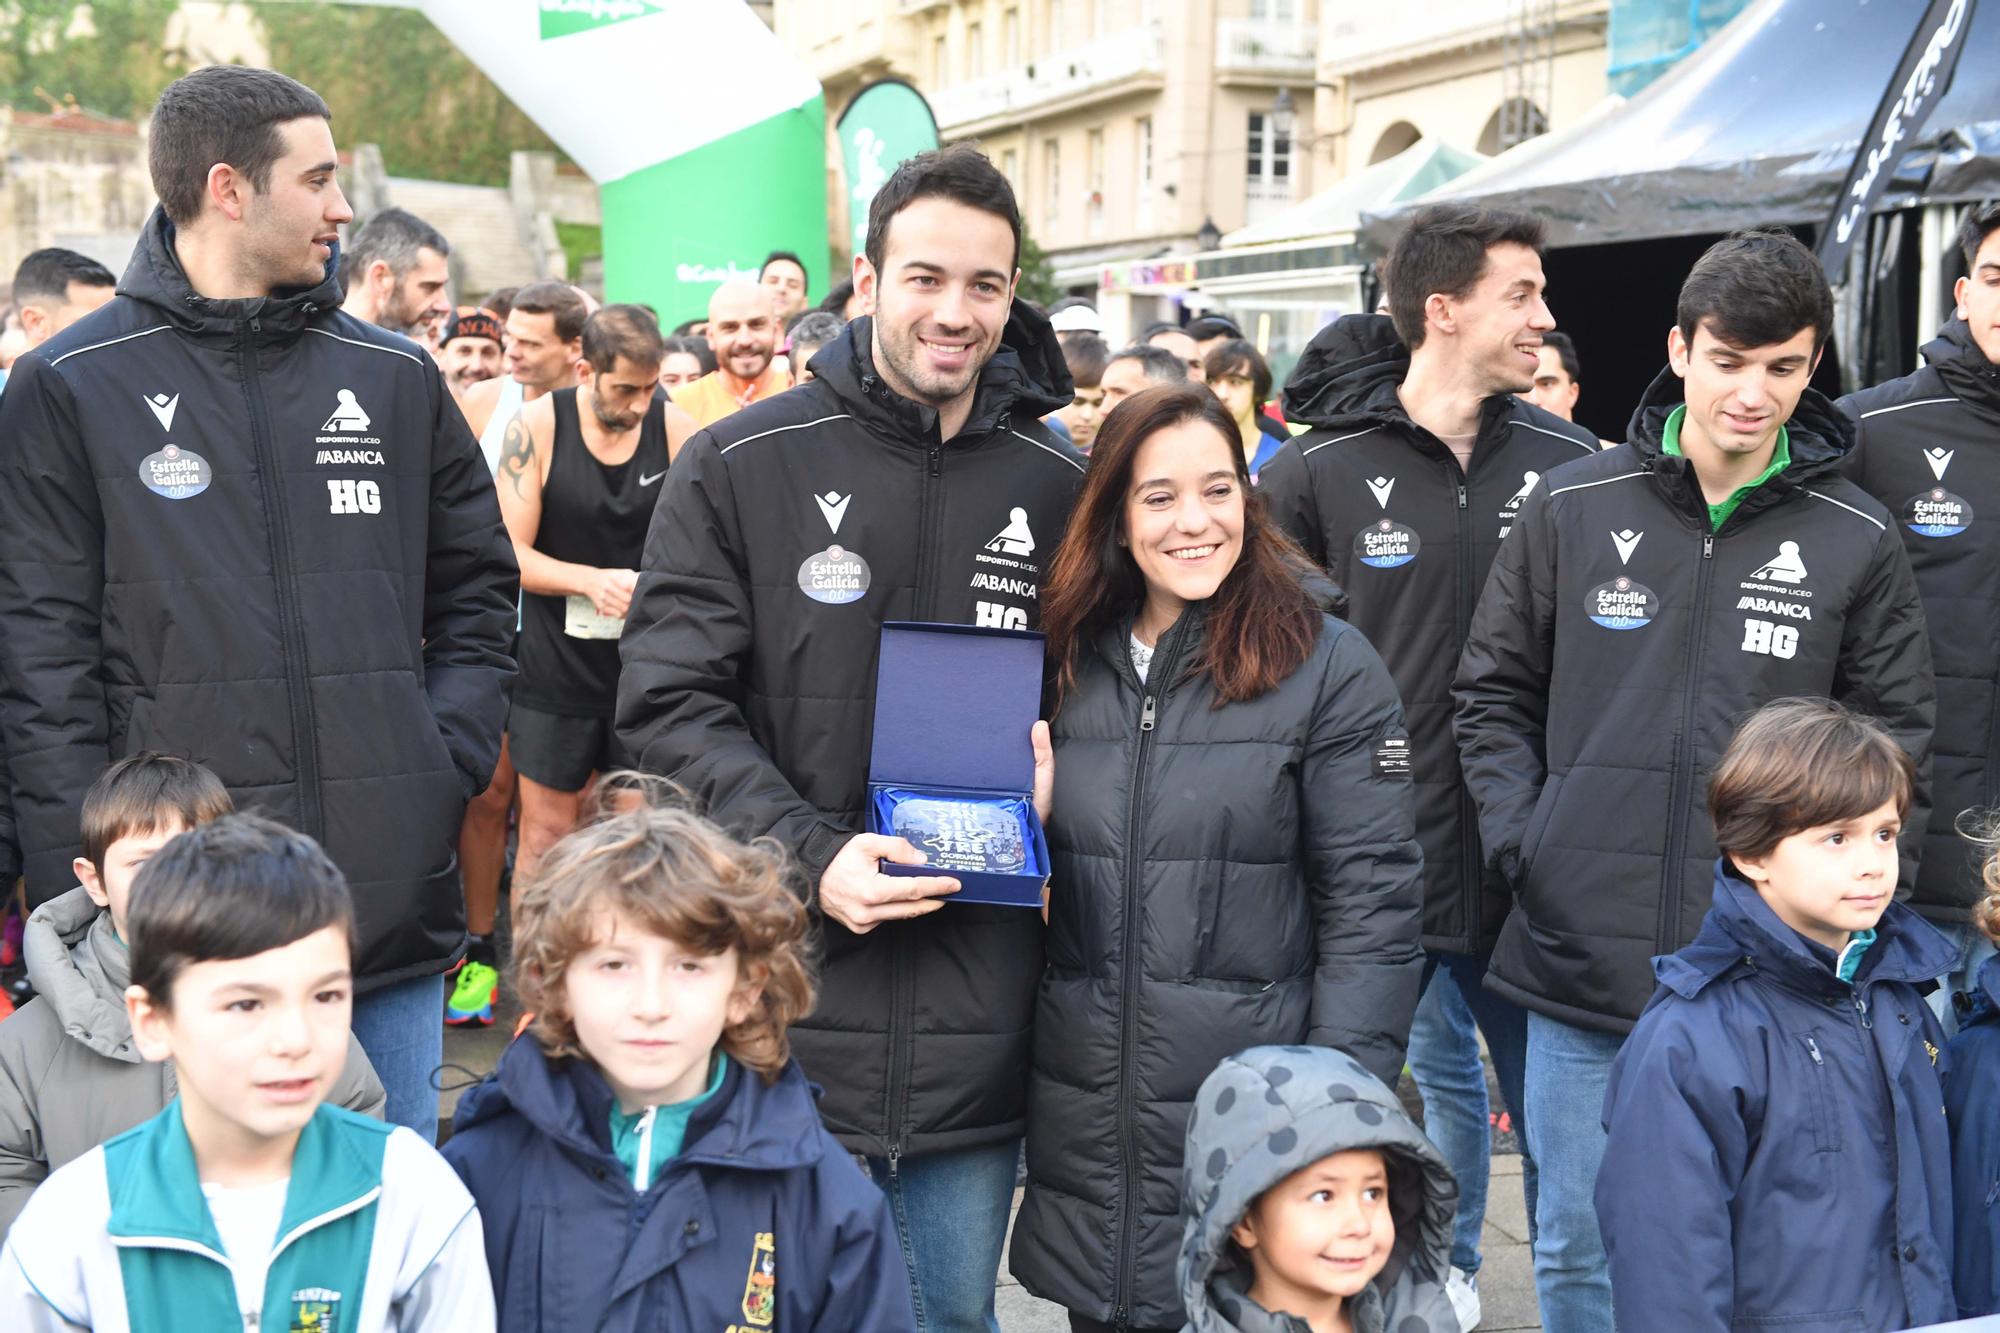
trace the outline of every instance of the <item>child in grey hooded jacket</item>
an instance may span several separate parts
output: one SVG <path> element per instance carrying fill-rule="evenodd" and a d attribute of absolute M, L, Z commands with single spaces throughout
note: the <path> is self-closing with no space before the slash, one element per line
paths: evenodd
<path fill-rule="evenodd" d="M 1305 1305 L 1343 1288 L 1331 1307 L 1354 1333 L 1456 1333 L 1458 1324 L 1444 1286 L 1458 1189 L 1446 1163 L 1389 1090 L 1348 1055 L 1330 1048 L 1266 1045 L 1226 1058 L 1204 1081 L 1188 1121 L 1182 1192 L 1185 1233 L 1176 1271 L 1191 1333 L 1311 1333 Z M 1275 1313 L 1253 1298 L 1287 1292 L 1287 1312 Z M 1304 1273 L 1293 1261 L 1306 1250 Z"/>
<path fill-rule="evenodd" d="M 38 1185 L 59 1167 L 158 1114 L 179 1092 L 173 1064 L 144 1062 L 134 1041 L 124 993 L 130 983 L 130 955 L 124 932 L 126 902 L 138 867 L 172 836 L 228 812 L 232 802 L 219 780 L 199 764 L 174 756 L 143 751 L 116 762 L 100 776 L 87 793 L 81 815 L 86 855 L 76 861 L 80 885 L 40 906 L 28 920 L 24 939 L 28 973 L 38 995 L 0 1026 L 0 1239 L 4 1239 Z M 380 1120 L 387 1097 L 364 1052 L 350 1035 L 346 1064 L 326 1100 Z"/>

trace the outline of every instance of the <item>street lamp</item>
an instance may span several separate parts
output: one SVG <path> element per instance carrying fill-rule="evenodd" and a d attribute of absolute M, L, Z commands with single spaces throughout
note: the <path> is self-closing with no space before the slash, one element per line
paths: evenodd
<path fill-rule="evenodd" d="M 1290 88 L 1280 88 L 1276 96 L 1271 113 L 1271 125 L 1275 141 L 1289 142 L 1292 137 L 1296 120 L 1293 97 Z"/>
<path fill-rule="evenodd" d="M 1197 248 L 1201 252 L 1210 252 L 1218 248 L 1222 238 L 1222 233 L 1211 217 L 1206 216 L 1196 235 Z"/>

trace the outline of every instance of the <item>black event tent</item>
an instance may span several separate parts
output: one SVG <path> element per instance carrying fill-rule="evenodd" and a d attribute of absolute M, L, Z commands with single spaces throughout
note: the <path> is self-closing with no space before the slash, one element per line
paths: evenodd
<path fill-rule="evenodd" d="M 1408 212 L 1429 201 L 1462 200 L 1535 212 L 1550 223 L 1550 298 L 1559 322 L 1577 338 L 1587 381 L 1579 417 L 1616 439 L 1639 389 L 1664 362 L 1664 338 L 1681 276 L 1710 240 L 1734 228 L 1773 223 L 1793 224 L 1806 240 L 1829 213 L 1852 156 L 1925 7 L 1924 0 L 1759 0 L 1660 80 L 1623 103 L 1612 102 L 1571 128 L 1530 141 L 1421 197 L 1364 219 L 1360 240 L 1369 253 L 1382 254 Z M 1914 365 L 1917 228 L 1885 215 L 1919 205 L 2000 197 L 2000 0 L 1978 4 L 1955 79 L 1899 166 L 1854 266 L 1861 321 L 1853 371 L 1862 381 L 1900 373 Z"/>

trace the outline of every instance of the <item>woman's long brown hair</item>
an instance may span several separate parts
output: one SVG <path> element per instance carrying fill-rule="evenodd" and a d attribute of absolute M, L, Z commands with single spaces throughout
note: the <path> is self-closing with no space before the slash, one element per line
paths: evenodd
<path fill-rule="evenodd" d="M 1120 624 L 1142 605 L 1147 586 L 1129 551 L 1119 544 L 1136 456 L 1143 443 L 1158 431 L 1185 422 L 1204 422 L 1228 445 L 1246 504 L 1239 560 L 1206 604 L 1206 646 L 1186 674 L 1207 673 L 1215 689 L 1218 705 L 1252 699 L 1270 691 L 1307 661 L 1319 631 L 1322 615 L 1301 579 L 1313 568 L 1305 554 L 1268 520 L 1262 499 L 1252 486 L 1236 423 L 1215 395 L 1201 386 L 1151 387 L 1121 402 L 1101 424 L 1079 496 L 1043 587 L 1041 626 L 1057 669 L 1058 702 L 1074 688 L 1079 657 L 1106 627 Z"/>

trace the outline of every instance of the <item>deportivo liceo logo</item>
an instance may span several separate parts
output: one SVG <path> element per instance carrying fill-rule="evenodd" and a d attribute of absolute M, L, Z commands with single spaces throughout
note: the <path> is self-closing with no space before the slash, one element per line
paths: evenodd
<path fill-rule="evenodd" d="M 339 431 L 366 431 L 371 427 L 370 415 L 357 403 L 355 393 L 352 389 L 342 388 L 337 391 L 337 406 L 321 428 L 322 432 Z"/>
<path fill-rule="evenodd" d="M 177 392 L 171 398 L 162 393 L 141 396 L 158 421 L 163 430 L 171 431 L 180 396 Z"/>
<path fill-rule="evenodd" d="M 1035 541 L 1027 521 L 1025 508 L 1015 507 L 1010 510 L 1010 522 L 984 546 L 986 550 L 1001 554 L 1020 556 L 1032 555 L 1035 549 Z"/>
<path fill-rule="evenodd" d="M 1807 570 L 1801 558 L 1799 544 L 1795 541 L 1787 540 L 1780 543 L 1778 553 L 1767 563 L 1757 569 L 1751 574 L 1751 578 L 1786 583 L 1799 583 L 1807 576 Z"/>
<path fill-rule="evenodd" d="M 1386 510 L 1395 482 L 1394 478 L 1379 476 L 1366 482 L 1370 491 L 1378 502 L 1379 506 Z"/>
<path fill-rule="evenodd" d="M 1610 533 L 1622 565 L 1628 564 L 1630 558 L 1643 538 L 1643 532 L 1634 532 L 1628 528 L 1621 532 Z"/>
<path fill-rule="evenodd" d="M 1934 478 L 1941 482 L 1955 454 L 1955 450 L 1948 450 L 1941 447 L 1934 447 L 1923 451 L 1926 460 L 1934 474 Z"/>
<path fill-rule="evenodd" d="M 1540 478 L 1540 473 L 1529 469 L 1524 474 L 1523 484 L 1508 502 L 1506 507 L 1510 509 L 1519 509 L 1526 499 Z"/>

